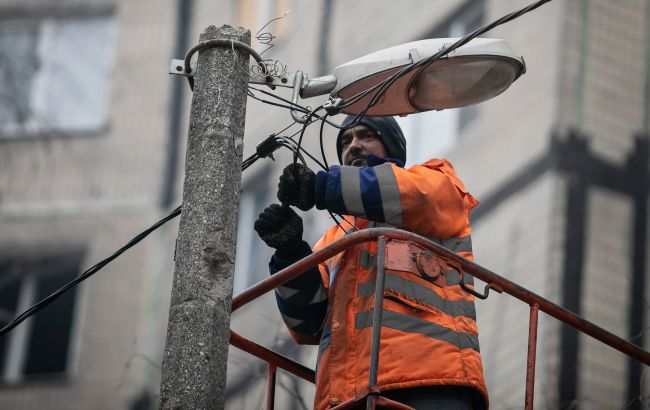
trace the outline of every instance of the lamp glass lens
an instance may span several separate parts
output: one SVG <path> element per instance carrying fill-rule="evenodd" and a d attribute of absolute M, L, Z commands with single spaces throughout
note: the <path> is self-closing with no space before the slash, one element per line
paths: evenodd
<path fill-rule="evenodd" d="M 409 89 L 409 101 L 417 111 L 423 111 L 436 109 L 453 108 L 475 104 L 490 99 L 505 91 L 516 78 L 521 70 L 519 65 L 511 61 L 497 57 L 478 56 L 480 57 L 458 57 L 447 60 L 438 60 L 426 67 L 411 83 Z"/>

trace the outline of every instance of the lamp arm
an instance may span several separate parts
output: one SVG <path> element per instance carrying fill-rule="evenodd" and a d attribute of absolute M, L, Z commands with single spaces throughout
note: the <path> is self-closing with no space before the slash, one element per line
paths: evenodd
<path fill-rule="evenodd" d="M 333 74 L 324 76 L 310 79 L 306 79 L 306 82 L 302 86 L 300 93 L 301 98 L 308 98 L 328 94 L 335 88 L 337 83 L 337 77 Z"/>
<path fill-rule="evenodd" d="M 295 74 L 294 79 L 294 83 L 292 96 L 291 101 L 294 104 L 298 104 L 298 100 L 301 93 L 300 93 L 303 83 L 304 79 L 304 75 L 302 71 L 298 70 Z M 291 111 L 291 115 L 294 121 L 301 124 L 304 124 L 306 120 L 302 115 L 292 108 Z"/>

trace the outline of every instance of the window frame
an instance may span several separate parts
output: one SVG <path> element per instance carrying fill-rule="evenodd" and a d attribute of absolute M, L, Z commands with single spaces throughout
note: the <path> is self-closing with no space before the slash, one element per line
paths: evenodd
<path fill-rule="evenodd" d="M 109 67 L 108 72 L 112 74 L 116 64 L 118 41 L 118 23 L 115 5 L 111 4 L 99 5 L 55 6 L 44 6 L 37 9 L 21 6 L 0 8 L 0 24 L 7 21 L 18 20 L 37 22 L 41 25 L 45 20 L 59 20 L 63 19 L 78 20 L 97 18 L 107 18 L 112 19 L 113 28 L 114 44 L 107 62 Z M 35 130 L 30 128 L 29 123 L 32 119 L 28 119 L 27 124 L 20 125 L 18 131 L 9 131 L 0 127 L 0 144 L 4 141 L 29 141 L 55 138 L 59 139 L 64 138 L 94 137 L 106 135 L 110 129 L 111 119 L 113 87 L 111 75 L 108 79 L 105 111 L 100 125 L 92 128 L 76 129 L 40 128 Z M 30 108 L 34 106 L 34 101 L 30 101 Z"/>
<path fill-rule="evenodd" d="M 69 324 L 67 334 L 67 348 L 64 369 L 58 372 L 26 374 L 26 373 L 35 317 L 30 317 L 6 335 L 6 344 L 0 353 L 3 357 L 0 368 L 0 390 L 4 387 L 37 383 L 43 381 L 67 380 L 75 376 L 78 370 L 82 316 L 84 308 L 85 293 L 82 287 L 76 287 L 71 310 L 67 318 Z M 85 253 L 79 248 L 72 250 L 51 251 L 47 250 L 36 253 L 32 251 L 5 251 L 0 254 L 0 260 L 4 262 L 25 263 L 35 269 L 26 275 L 21 274 L 14 316 L 18 315 L 33 305 L 39 300 L 38 289 L 40 278 L 67 274 L 71 277 L 79 275 Z M 52 267 L 51 261 L 60 261 L 60 265 Z"/>

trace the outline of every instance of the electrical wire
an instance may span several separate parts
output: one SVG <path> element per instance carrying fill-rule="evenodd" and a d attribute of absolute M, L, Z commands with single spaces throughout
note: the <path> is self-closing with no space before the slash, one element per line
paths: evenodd
<path fill-rule="evenodd" d="M 307 117 L 305 122 L 299 131 L 288 137 L 279 137 L 281 138 L 285 138 L 285 142 L 293 148 L 294 156 L 294 168 L 299 158 L 302 163 L 306 165 L 306 163 L 300 152 L 303 152 L 326 171 L 330 170 L 326 161 L 322 140 L 323 128 L 326 121 L 327 114 L 320 118 L 321 122 L 320 132 L 321 150 L 325 164 L 324 164 L 319 161 L 302 147 L 301 144 L 306 128 L 315 121 L 310 120 L 318 110 L 322 109 L 322 105 L 311 111 Z M 349 232 L 342 225 L 336 217 L 335 214 L 328 210 L 328 212 L 336 224 L 346 233 Z M 292 138 L 300 132 L 300 137 L 297 143 Z M 343 220 L 350 224 L 353 229 L 358 229 L 354 225 L 349 223 L 345 218 L 339 215 Z"/>
<path fill-rule="evenodd" d="M 288 109 L 294 109 L 307 114 L 312 114 L 307 118 L 316 117 L 321 120 L 326 120 L 327 115 L 321 117 L 316 115 L 314 111 L 295 103 L 276 94 L 249 86 L 248 89 L 248 95 L 257 100 L 263 103 Z M 294 164 L 295 162 L 295 157 L 297 152 L 302 152 L 315 162 L 320 167 L 324 170 L 328 170 L 330 166 L 326 165 L 326 160 L 324 156 L 325 164 L 317 159 L 317 158 L 302 147 L 301 143 L 302 139 L 297 144 L 292 138 L 299 133 L 304 133 L 304 129 L 313 122 L 311 120 L 307 120 L 303 126 L 303 129 L 286 138 L 290 141 L 289 144 L 292 144 L 294 155 Z M 265 94 L 292 105 L 291 106 L 275 103 L 255 96 L 252 90 Z M 288 127 L 276 133 L 276 135 L 281 133 L 296 123 L 294 120 Z M 300 161 L 306 165 L 304 158 Z"/>
<path fill-rule="evenodd" d="M 329 172 L 329 166 L 326 157 L 325 153 L 323 140 L 324 130 L 324 126 L 327 121 L 326 120 L 328 114 L 325 114 L 321 119 L 321 123 L 319 133 L 319 142 L 321 154 L 324 165 L 324 169 Z"/>
<path fill-rule="evenodd" d="M 458 48 L 466 44 L 476 37 L 498 26 L 515 19 L 537 8 L 552 0 L 539 0 L 523 8 L 508 14 L 500 18 L 477 29 L 458 40 L 454 43 L 431 56 L 420 61 L 403 67 L 386 79 L 372 87 L 353 96 L 344 101 L 339 107 L 342 109 L 348 107 L 373 92 L 375 92 L 366 107 L 356 115 L 354 119 L 346 128 L 351 128 L 357 125 L 363 116 L 365 116 L 369 109 L 373 107 L 385 93 L 392 84 L 405 74 L 417 69 L 421 71 L 427 66 Z"/>
<path fill-rule="evenodd" d="M 281 130 L 274 133 L 276 135 L 280 134 L 286 131 L 298 122 L 294 121 L 292 121 L 292 122 Z"/>
<path fill-rule="evenodd" d="M 304 135 L 305 132 L 308 126 L 312 123 L 311 119 L 317 111 L 318 111 L 323 108 L 323 104 L 314 109 L 306 116 L 305 121 L 301 130 L 299 138 L 297 144 L 298 148 L 300 149 Z M 293 162 L 295 166 L 297 159 L 296 153 L 300 151 L 294 151 L 294 158 Z"/>
<path fill-rule="evenodd" d="M 268 91 L 249 86 L 249 90 L 253 90 L 259 92 L 277 99 L 290 105 L 296 110 L 302 111 L 308 114 L 309 110 L 308 108 L 294 102 L 290 100 Z M 266 103 L 266 100 L 262 101 Z"/>
<path fill-rule="evenodd" d="M 293 137 L 281 137 L 279 138 L 283 138 L 287 139 L 287 143 L 291 145 L 293 151 L 294 149 L 298 149 L 312 160 L 320 167 L 324 170 L 328 170 L 327 169 L 324 164 L 319 161 L 316 157 L 311 154 L 306 150 L 302 147 L 298 148 L 297 143 L 291 138 Z"/>
<path fill-rule="evenodd" d="M 161 226 L 181 213 L 181 207 L 179 206 L 168 215 L 147 229 L 136 236 L 112 255 L 96 264 L 68 283 L 53 293 L 41 300 L 12 320 L 0 330 L 0 336 L 4 335 L 28 318 L 61 296 L 70 289 L 91 276 L 133 246 L 138 243 Z"/>
<path fill-rule="evenodd" d="M 272 23 L 285 17 L 291 12 L 288 9 L 282 16 L 276 17 L 270 20 L 259 29 L 256 33 L 256 38 L 260 44 L 269 46 L 263 51 L 259 54 L 261 55 L 263 54 L 275 46 L 272 42 L 276 37 L 270 32 L 263 32 L 263 30 Z"/>
<path fill-rule="evenodd" d="M 250 87 L 249 86 L 248 92 L 248 96 L 254 99 L 263 103 L 292 110 L 291 109 L 305 113 L 309 113 L 309 110 L 296 104 L 290 103 L 293 105 L 288 105 L 276 103 L 271 101 L 259 98 L 255 94 L 251 92 L 251 88 L 257 91 L 263 91 Z M 272 95 L 274 94 L 268 93 L 266 93 Z"/>
<path fill-rule="evenodd" d="M 168 215 L 137 235 L 111 255 L 97 263 L 74 279 L 44 298 L 40 300 L 22 313 L 17 316 L 0 329 L 0 337 L 2 337 L 21 323 L 48 305 L 56 300 L 73 287 L 79 284 L 93 275 L 129 249 L 134 246 L 163 225 L 181 214 L 181 206 L 179 206 Z M 260 158 L 259 152 L 256 152 L 242 162 L 242 171 L 244 171 Z M 276 139 L 277 146 L 271 150 L 271 152 L 281 146 L 285 147 L 293 151 L 297 149 L 294 145 L 288 143 L 283 140 L 284 137 L 276 137 L 272 134 Z M 294 122 L 279 132 L 283 132 L 296 122 Z M 300 153 L 297 154 L 304 164 L 304 159 Z"/>
<path fill-rule="evenodd" d="M 310 112 L 310 108 L 296 103 L 292 101 L 282 97 L 276 94 L 260 89 L 249 86 L 249 90 L 254 90 L 260 92 L 277 99 L 290 105 L 295 108 L 293 109 L 307 114 Z M 328 116 L 321 116 L 314 114 L 313 116 L 320 120 L 324 120 L 330 125 L 336 128 L 341 128 L 340 125 L 325 119 Z M 258 97 L 252 97 L 261 102 L 267 103 L 268 100 L 263 100 Z M 284 108 L 289 108 L 285 106 Z"/>

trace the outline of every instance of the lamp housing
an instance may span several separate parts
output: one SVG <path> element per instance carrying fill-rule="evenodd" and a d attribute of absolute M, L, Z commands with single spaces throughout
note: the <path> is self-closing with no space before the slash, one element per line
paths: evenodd
<path fill-rule="evenodd" d="M 522 57 L 517 56 L 506 41 L 498 39 L 476 38 L 446 55 L 422 67 L 417 68 L 396 79 L 373 107 L 369 108 L 365 115 L 405 115 L 423 111 L 462 107 L 486 101 L 502 93 L 520 76 L 525 72 L 525 64 Z M 427 58 L 456 42 L 459 38 L 443 38 L 416 41 L 381 50 L 356 59 L 337 67 L 334 71 L 334 82 L 331 76 L 311 79 L 307 81 L 300 94 L 304 97 L 318 95 L 310 91 L 310 84 L 321 93 L 325 90 L 323 83 L 330 83 L 332 97 L 346 100 L 380 83 L 404 67 Z M 375 92 L 372 92 L 342 110 L 348 114 L 357 114 L 367 107 Z"/>

